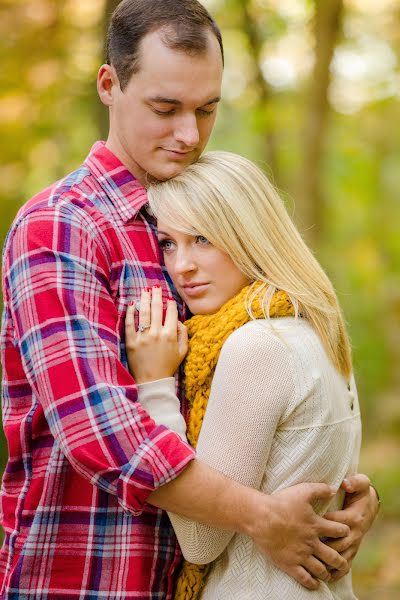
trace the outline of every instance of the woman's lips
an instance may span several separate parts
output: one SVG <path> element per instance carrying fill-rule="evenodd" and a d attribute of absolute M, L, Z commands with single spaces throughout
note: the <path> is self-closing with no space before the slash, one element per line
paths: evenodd
<path fill-rule="evenodd" d="M 184 294 L 189 297 L 193 297 L 198 296 L 204 293 L 207 289 L 209 285 L 208 283 L 203 283 L 205 284 L 197 284 L 193 285 L 183 286 Z"/>

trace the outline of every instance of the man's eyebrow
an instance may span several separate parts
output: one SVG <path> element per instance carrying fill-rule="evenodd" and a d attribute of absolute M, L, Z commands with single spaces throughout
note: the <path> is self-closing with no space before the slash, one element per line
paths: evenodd
<path fill-rule="evenodd" d="M 180 101 L 176 99 L 159 96 L 154 96 L 156 97 L 151 97 L 148 99 L 152 102 L 159 103 L 172 104 L 176 105 L 180 105 L 181 103 Z"/>
<path fill-rule="evenodd" d="M 205 104 L 201 106 L 205 106 L 213 104 L 220 102 L 221 98 L 222 97 L 216 97 L 212 99 Z"/>
<path fill-rule="evenodd" d="M 155 96 L 150 98 L 149 97 L 149 101 L 157 103 L 165 104 L 180 105 L 183 103 L 177 99 L 160 96 Z M 206 106 L 211 105 L 217 103 L 221 100 L 221 97 L 215 97 L 204 104 L 201 106 Z"/>

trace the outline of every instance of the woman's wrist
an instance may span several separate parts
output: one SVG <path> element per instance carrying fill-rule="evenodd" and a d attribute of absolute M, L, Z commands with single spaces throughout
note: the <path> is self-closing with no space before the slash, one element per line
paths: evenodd
<path fill-rule="evenodd" d="M 174 376 L 166 376 L 161 378 L 153 379 L 148 381 L 140 382 L 136 381 L 137 385 L 139 389 L 145 389 L 147 385 L 148 386 L 157 385 L 169 385 L 173 384 L 175 388 L 175 380 Z"/>
<path fill-rule="evenodd" d="M 186 442 L 186 423 L 180 411 L 180 402 L 176 395 L 176 387 L 175 378 L 170 377 L 160 379 L 137 385 L 138 391 L 138 401 L 157 425 L 163 425 L 174 431 Z"/>
<path fill-rule="evenodd" d="M 148 372 L 143 373 L 135 374 L 133 376 L 137 385 L 144 385 L 171 378 L 174 379 L 174 374 L 163 372 L 154 373 Z"/>

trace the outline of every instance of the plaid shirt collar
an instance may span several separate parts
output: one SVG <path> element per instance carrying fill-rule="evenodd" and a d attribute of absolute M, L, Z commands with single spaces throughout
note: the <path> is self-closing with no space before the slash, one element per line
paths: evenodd
<path fill-rule="evenodd" d="M 106 197 L 112 204 L 112 209 L 110 215 L 114 221 L 119 221 L 123 224 L 136 217 L 138 213 L 147 203 L 147 194 L 146 190 L 143 186 L 128 170 L 121 162 L 106 146 L 104 141 L 98 141 L 93 146 L 84 164 L 95 177 L 104 191 Z"/>

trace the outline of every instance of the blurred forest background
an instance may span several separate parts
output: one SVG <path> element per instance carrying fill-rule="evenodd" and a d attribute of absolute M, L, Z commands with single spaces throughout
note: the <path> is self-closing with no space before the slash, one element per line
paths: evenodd
<path fill-rule="evenodd" d="M 355 590 L 360 600 L 392 600 L 400 598 L 400 205 L 400 2 L 396 0 L 203 0 L 222 27 L 226 52 L 226 64 L 222 105 L 210 147 L 237 151 L 257 161 L 272 177 L 282 193 L 296 222 L 335 283 L 349 325 L 354 351 L 354 360 L 364 421 L 364 435 L 361 469 L 368 473 L 381 493 L 382 503 L 380 518 L 368 537 L 354 565 Z M 94 140 L 107 135 L 107 115 L 97 97 L 95 87 L 97 69 L 103 60 L 103 36 L 109 15 L 118 0 L 1 0 L 0 12 L 0 134 L 0 244 L 4 242 L 6 232 L 19 206 L 32 194 L 82 163 Z M 6 446 L 1 439 L 1 460 L 5 462 Z"/>

